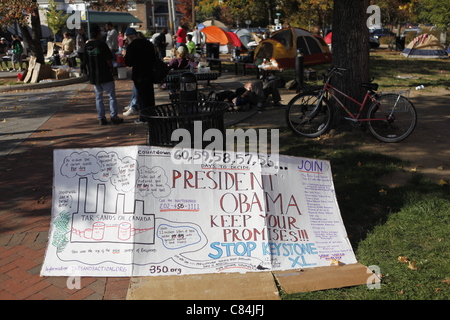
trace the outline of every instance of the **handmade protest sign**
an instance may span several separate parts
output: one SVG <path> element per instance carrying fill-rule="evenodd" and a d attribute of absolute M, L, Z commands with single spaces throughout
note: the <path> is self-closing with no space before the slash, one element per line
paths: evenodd
<path fill-rule="evenodd" d="M 147 146 L 70 150 L 54 150 L 54 184 L 51 226 L 48 245 L 41 276 L 67 276 L 75 273 L 81 276 L 145 276 L 198 274 L 228 272 L 249 272 L 296 269 L 329 266 L 331 261 L 338 260 L 345 264 L 357 263 L 346 233 L 336 199 L 329 161 L 294 157 L 280 156 L 275 174 L 267 174 L 265 158 L 255 154 L 222 153 L 203 150 L 186 150 L 183 163 L 173 163 L 174 150 Z"/>

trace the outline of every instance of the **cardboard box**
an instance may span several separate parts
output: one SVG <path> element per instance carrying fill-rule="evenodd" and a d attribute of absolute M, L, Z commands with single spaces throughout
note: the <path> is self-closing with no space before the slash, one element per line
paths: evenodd
<path fill-rule="evenodd" d="M 58 80 L 68 79 L 70 76 L 70 69 L 62 68 L 53 68 L 52 71 L 52 78 Z"/>

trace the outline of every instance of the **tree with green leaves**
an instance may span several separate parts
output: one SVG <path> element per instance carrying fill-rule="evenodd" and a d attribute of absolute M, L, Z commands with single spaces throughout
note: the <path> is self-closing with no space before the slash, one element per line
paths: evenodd
<path fill-rule="evenodd" d="M 58 10 L 58 6 L 55 2 L 54 0 L 49 0 L 49 5 L 47 13 L 47 23 L 48 27 L 52 30 L 53 33 L 56 37 L 56 35 L 66 23 L 67 19 L 70 15 L 61 10 Z"/>
<path fill-rule="evenodd" d="M 43 49 L 40 40 L 42 38 L 41 25 L 37 0 L 9 0 L 0 2 L 0 17 L 2 28 L 6 29 L 7 27 L 18 23 L 23 39 L 27 42 L 31 52 L 36 58 L 38 63 L 45 64 Z M 31 34 L 27 27 L 30 23 L 31 29 Z"/>
<path fill-rule="evenodd" d="M 450 23 L 450 0 L 420 0 L 417 6 L 417 11 L 420 18 L 422 22 L 433 23 L 440 27 L 447 27 Z"/>

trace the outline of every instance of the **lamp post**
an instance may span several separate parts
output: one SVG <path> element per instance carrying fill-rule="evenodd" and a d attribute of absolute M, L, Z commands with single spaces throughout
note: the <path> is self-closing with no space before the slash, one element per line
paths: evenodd
<path fill-rule="evenodd" d="M 245 22 L 247 26 L 248 29 L 251 23 L 251 20 L 245 20 Z"/>
<path fill-rule="evenodd" d="M 87 30 L 88 38 L 90 38 L 90 31 L 89 14 L 89 6 L 90 6 L 89 4 L 91 0 L 85 0 L 85 12 L 86 18 Z"/>

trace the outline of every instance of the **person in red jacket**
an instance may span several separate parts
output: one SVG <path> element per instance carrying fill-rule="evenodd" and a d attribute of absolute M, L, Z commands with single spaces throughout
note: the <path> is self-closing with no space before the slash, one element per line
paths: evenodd
<path fill-rule="evenodd" d="M 187 42 L 186 38 L 187 36 L 187 32 L 184 26 L 179 26 L 176 34 L 177 38 L 176 42 L 176 46 L 177 50 L 180 46 L 186 46 L 186 42 Z"/>

